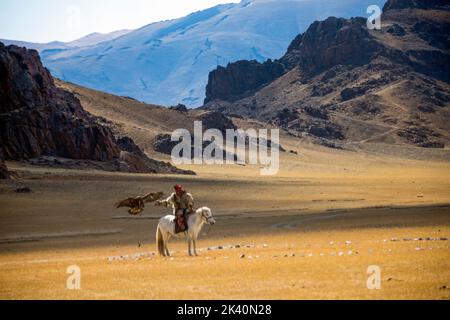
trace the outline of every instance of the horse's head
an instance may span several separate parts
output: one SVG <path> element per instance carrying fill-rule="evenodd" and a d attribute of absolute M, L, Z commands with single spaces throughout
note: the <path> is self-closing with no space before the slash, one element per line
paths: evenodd
<path fill-rule="evenodd" d="M 201 216 L 202 218 L 205 222 L 211 224 L 209 225 L 214 225 L 216 222 L 212 214 L 211 210 L 207 207 L 204 207 L 200 209 L 201 211 Z"/>

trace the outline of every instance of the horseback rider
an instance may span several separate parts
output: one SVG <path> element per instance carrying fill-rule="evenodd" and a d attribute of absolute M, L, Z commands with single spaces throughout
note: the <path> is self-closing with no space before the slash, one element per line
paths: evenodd
<path fill-rule="evenodd" d="M 170 195 L 166 200 L 158 200 L 154 205 L 159 206 L 163 205 L 166 207 L 172 204 L 173 212 L 176 218 L 175 222 L 176 229 L 176 233 L 183 232 L 187 231 L 187 215 L 194 212 L 194 201 L 193 196 L 189 193 L 187 193 L 183 186 L 178 184 L 179 185 L 174 186 L 175 192 Z"/>

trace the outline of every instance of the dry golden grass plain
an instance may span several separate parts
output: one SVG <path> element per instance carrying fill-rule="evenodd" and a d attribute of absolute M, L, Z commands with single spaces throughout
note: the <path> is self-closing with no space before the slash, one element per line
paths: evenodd
<path fill-rule="evenodd" d="M 149 256 L 137 260 L 131 259 L 108 261 L 109 256 L 143 253 L 153 249 L 127 246 L 66 250 L 29 252 L 21 255 L 9 254 L 2 256 L 2 288 L 0 292 L 3 299 L 202 299 L 424 299 L 449 299 L 448 283 L 449 277 L 449 264 L 448 243 L 436 241 L 430 243 L 414 241 L 408 242 L 382 242 L 393 235 L 401 237 L 422 236 L 438 236 L 449 232 L 449 228 L 422 227 L 418 228 L 393 228 L 388 231 L 375 228 L 364 229 L 364 233 L 355 230 L 274 234 L 228 238 L 221 241 L 210 239 L 203 241 L 203 245 L 222 243 L 256 244 L 256 247 L 201 252 L 199 257 L 193 258 L 186 257 L 184 244 L 177 244 L 171 248 L 178 250 L 171 259 Z M 75 291 L 66 289 L 66 269 L 71 263 L 81 267 L 81 290 Z M 368 290 L 366 285 L 367 277 L 366 269 L 370 265 L 378 265 L 381 269 L 381 290 Z M 416 251 L 419 246 L 423 251 Z"/>
<path fill-rule="evenodd" d="M 298 143 L 285 138 L 281 143 L 287 148 L 297 150 L 299 155 L 282 153 L 280 174 L 270 177 L 259 176 L 257 166 L 191 166 L 198 176 L 137 175 L 28 166 L 22 163 L 8 162 L 9 168 L 17 172 L 17 179 L 0 182 L 0 299 L 450 299 L 450 240 L 450 204 L 450 166 L 444 149 L 433 160 L 421 160 L 423 149 L 398 149 L 387 156 L 382 147 L 376 146 L 376 151 L 341 151 Z M 210 206 L 217 219 L 217 225 L 205 228 L 198 245 L 202 250 L 199 257 L 187 257 L 186 244 L 180 240 L 170 243 L 169 248 L 175 251 L 172 259 L 151 255 L 155 250 L 154 236 L 158 217 L 167 213 L 167 209 L 148 206 L 140 217 L 127 216 L 126 210 L 114 209 L 113 202 L 127 196 L 162 190 L 168 193 L 175 183 L 183 183 L 195 197 L 197 206 Z M 81 267 L 81 290 L 66 289 L 67 269 L 71 264 Z M 381 290 L 367 290 L 367 267 L 376 264 L 381 268 Z M 19 186 L 28 186 L 34 191 L 30 194 L 18 194 L 13 191 Z M 218 246 L 226 246 L 221 250 L 206 250 Z M 240 248 L 227 248 L 238 243 Z M 415 154 L 412 160 L 407 152 Z"/>

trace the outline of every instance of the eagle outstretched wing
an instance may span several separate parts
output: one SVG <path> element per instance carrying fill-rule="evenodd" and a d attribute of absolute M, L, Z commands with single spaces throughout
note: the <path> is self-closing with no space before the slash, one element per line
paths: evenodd
<path fill-rule="evenodd" d="M 130 197 L 121 201 L 120 201 L 115 204 L 116 208 L 126 207 L 131 208 L 127 211 L 131 215 L 136 215 L 141 213 L 144 209 L 144 203 L 147 202 L 153 202 L 160 199 L 163 195 L 163 192 L 159 192 L 155 193 L 150 193 L 144 196 L 132 197 Z"/>
<path fill-rule="evenodd" d="M 155 193 L 150 193 L 146 195 L 143 197 L 143 201 L 147 203 L 148 202 L 154 202 L 161 199 L 163 197 L 164 193 L 162 192 L 159 192 Z"/>

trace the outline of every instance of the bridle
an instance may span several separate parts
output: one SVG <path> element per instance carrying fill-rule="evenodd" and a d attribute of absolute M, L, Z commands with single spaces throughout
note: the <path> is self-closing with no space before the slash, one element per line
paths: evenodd
<path fill-rule="evenodd" d="M 202 213 L 201 215 L 204 220 L 209 224 L 210 219 L 211 219 L 213 218 L 211 214 L 211 216 L 205 216 L 204 212 L 202 209 Z"/>

